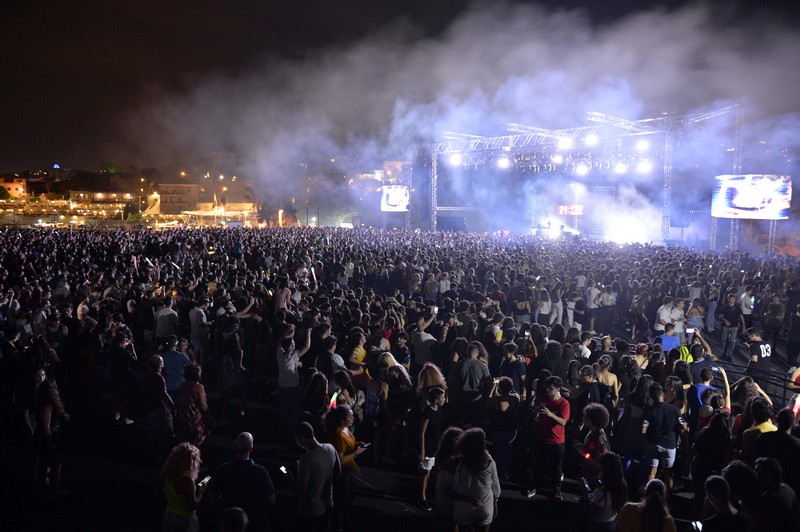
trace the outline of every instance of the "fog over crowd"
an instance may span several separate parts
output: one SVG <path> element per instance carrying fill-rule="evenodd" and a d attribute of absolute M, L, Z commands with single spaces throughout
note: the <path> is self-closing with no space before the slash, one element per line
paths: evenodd
<path fill-rule="evenodd" d="M 745 172 L 787 172 L 785 149 L 792 148 L 791 131 L 797 127 L 798 96 L 790 88 L 800 81 L 794 58 L 800 38 L 777 20 L 737 20 L 723 8 L 698 5 L 673 11 L 653 10 L 598 27 L 581 11 L 549 11 L 542 7 L 501 4 L 474 8 L 460 16 L 438 38 L 422 38 L 410 23 L 398 22 L 363 40 L 291 60 L 263 59 L 238 76 L 220 75 L 191 80 L 189 92 L 150 91 L 131 118 L 129 131 L 139 156 L 166 163 L 223 149 L 237 153 L 241 169 L 268 188 L 283 187 L 285 168 L 310 159 L 338 155 L 337 165 L 351 175 L 378 168 L 382 160 L 414 160 L 413 147 L 441 138 L 448 131 L 489 136 L 506 134 L 505 125 L 513 122 L 551 129 L 564 129 L 585 126 L 587 112 L 597 111 L 633 120 L 660 117 L 663 113 L 702 114 L 738 102 L 743 108 L 743 159 Z M 693 183 L 680 192 L 707 203 L 715 174 L 733 171 L 731 153 L 735 115 L 731 113 L 694 126 L 675 144 L 675 185 Z M 615 200 L 619 211 L 626 211 L 659 208 L 660 179 L 656 177 L 637 198 L 626 192 Z M 487 180 L 463 179 L 463 196 L 480 195 Z M 530 197 L 543 192 L 529 175 L 521 189 Z"/>

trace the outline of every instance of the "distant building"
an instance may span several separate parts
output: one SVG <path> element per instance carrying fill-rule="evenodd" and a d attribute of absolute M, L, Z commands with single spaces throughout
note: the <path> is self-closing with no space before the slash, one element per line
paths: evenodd
<path fill-rule="evenodd" d="M 179 214 L 185 211 L 196 210 L 200 191 L 200 186 L 194 184 L 171 183 L 167 184 L 159 184 L 158 191 L 160 195 L 161 213 L 166 214 Z"/>
<path fill-rule="evenodd" d="M 13 176 L 5 176 L 0 183 L 8 192 L 12 198 L 19 198 L 27 195 L 27 184 L 24 178 Z"/>

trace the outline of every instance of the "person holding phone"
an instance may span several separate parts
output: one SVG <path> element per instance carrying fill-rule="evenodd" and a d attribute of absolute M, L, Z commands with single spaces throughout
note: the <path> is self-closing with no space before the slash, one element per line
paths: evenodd
<path fill-rule="evenodd" d="M 196 512 L 207 484 L 197 485 L 198 471 L 201 463 L 200 450 L 195 446 L 189 443 L 181 443 L 172 449 L 159 475 L 159 492 L 166 500 L 167 504 L 162 519 L 162 531 L 167 532 L 194 532 L 199 531 L 199 522 Z"/>
<path fill-rule="evenodd" d="M 210 485 L 210 492 L 212 505 L 222 508 L 235 507 L 241 507 L 247 514 L 249 521 L 248 530 L 253 531 L 266 532 L 271 530 L 270 524 L 266 511 L 268 507 L 274 506 L 276 501 L 275 490 L 270 476 L 266 468 L 254 462 L 251 457 L 254 446 L 253 436 L 248 432 L 242 432 L 236 437 L 233 447 L 235 455 L 234 460 L 220 466 L 215 473 Z"/>
<path fill-rule="evenodd" d="M 359 472 L 356 460 L 366 449 L 363 442 L 357 441 L 350 429 L 355 419 L 350 407 L 341 405 L 329 411 L 325 419 L 325 427 L 328 440 L 338 453 L 341 469 L 341 475 L 334 479 L 335 524 L 336 530 L 347 530 L 347 525 L 349 508 L 353 495 L 353 475 Z"/>

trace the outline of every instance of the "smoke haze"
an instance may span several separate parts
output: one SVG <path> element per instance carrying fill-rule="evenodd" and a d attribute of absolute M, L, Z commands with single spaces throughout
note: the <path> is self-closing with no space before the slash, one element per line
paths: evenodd
<path fill-rule="evenodd" d="M 131 156 L 157 165 L 200 158 L 221 148 L 237 153 L 241 171 L 257 178 L 264 188 L 285 186 L 280 169 L 314 157 L 340 156 L 342 170 L 353 174 L 379 168 L 382 160 L 413 160 L 413 146 L 439 138 L 447 131 L 489 136 L 505 134 L 505 123 L 514 122 L 552 129 L 587 126 L 586 115 L 591 110 L 635 120 L 671 113 L 703 113 L 734 103 L 744 104 L 744 172 L 793 172 L 797 141 L 800 74 L 797 61 L 800 39 L 797 32 L 762 19 L 735 21 L 722 10 L 701 5 L 670 12 L 655 10 L 601 26 L 593 26 L 581 12 L 552 12 L 540 7 L 498 4 L 491 7 L 477 7 L 462 15 L 437 39 L 420 39 L 411 24 L 397 23 L 372 38 L 297 60 L 262 60 L 237 78 L 220 76 L 190 80 L 188 92 L 172 93 L 152 89 L 131 117 L 125 140 Z M 682 190 L 682 200 L 709 201 L 713 174 L 731 172 L 732 117 L 725 115 L 677 140 L 673 189 Z M 610 201 L 609 210 L 648 210 L 658 238 L 661 180 L 656 178 L 639 193 L 627 188 Z M 451 187 L 461 198 L 478 197 L 494 212 L 503 212 L 509 201 L 493 204 L 492 184 L 498 181 L 497 171 L 489 168 L 490 176 L 475 183 L 469 176 L 453 177 Z M 548 183 L 524 183 L 515 190 L 524 199 L 514 202 L 516 226 L 527 227 L 536 219 L 536 194 L 563 183 L 552 180 Z"/>

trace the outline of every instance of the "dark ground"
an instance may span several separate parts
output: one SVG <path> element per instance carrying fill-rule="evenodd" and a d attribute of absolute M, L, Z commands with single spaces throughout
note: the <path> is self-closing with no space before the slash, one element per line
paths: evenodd
<path fill-rule="evenodd" d="M 19 422 L 4 405 L 0 437 L 0 531 L 159 531 L 163 502 L 155 495 L 155 484 L 161 463 L 147 462 L 142 458 L 147 439 L 147 430 L 143 418 L 134 415 L 135 423 L 127 426 L 113 423 L 110 394 L 97 393 L 68 399 L 67 408 L 73 418 L 65 430 L 62 488 L 69 492 L 58 500 L 48 501 L 37 494 L 32 481 L 33 455 L 16 435 Z M 274 421 L 277 416 L 277 398 L 272 386 L 262 382 L 251 391 L 245 415 L 229 426 L 217 428 L 202 447 L 203 468 L 212 473 L 218 465 L 232 458 L 232 442 L 238 431 L 252 431 L 256 444 L 253 458 L 267 467 L 277 487 L 277 505 L 269 512 L 274 531 L 292 531 L 296 521 L 294 493 L 281 480 L 280 465 L 292 468 L 301 451 L 291 443 L 278 441 Z M 360 460 L 363 475 L 355 481 L 356 494 L 351 510 L 351 531 L 380 530 L 384 532 L 413 530 L 419 532 L 441 530 L 436 512 L 425 512 L 413 503 L 417 481 L 416 468 L 410 463 L 393 466 L 372 467 L 368 451 Z M 578 483 L 568 478 L 565 482 L 563 502 L 555 503 L 543 493 L 529 500 L 522 495 L 523 484 L 504 482 L 498 517 L 493 524 L 492 530 L 544 530 L 555 527 L 563 531 L 584 529 Z M 673 514 L 680 516 L 687 504 L 685 492 L 673 495 Z M 784 358 L 776 357 L 773 370 L 777 377 L 787 369 Z M 207 507 L 201 513 L 202 522 L 215 530 Z M 747 362 L 741 346 L 734 359 L 739 365 Z M 737 367 L 729 366 L 729 375 L 732 381 L 738 376 Z M 517 472 L 514 478 L 524 478 L 524 472 Z M 687 524 L 680 522 L 679 531 Z"/>

